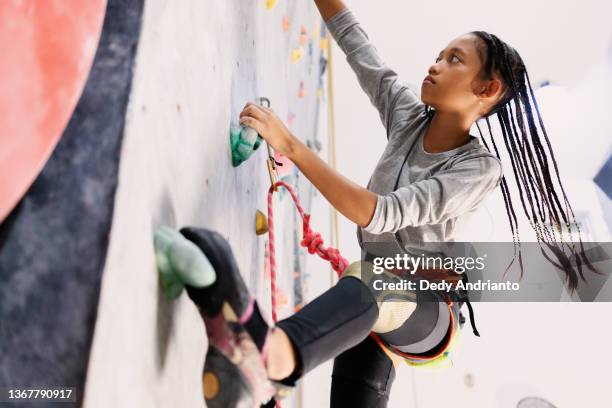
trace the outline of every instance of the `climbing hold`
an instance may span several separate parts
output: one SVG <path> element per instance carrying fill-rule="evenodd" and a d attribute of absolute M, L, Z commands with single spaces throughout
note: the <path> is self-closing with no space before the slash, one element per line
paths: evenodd
<path fill-rule="evenodd" d="M 232 157 L 232 166 L 235 167 L 239 166 L 242 162 L 246 161 L 254 152 L 259 147 L 263 140 L 253 128 L 240 126 L 241 127 L 232 126 L 230 128 L 230 142 Z"/>
<path fill-rule="evenodd" d="M 154 234 L 154 243 L 156 262 L 160 276 L 162 288 L 168 298 L 174 299 L 179 296 L 185 284 L 199 288 L 210 286 L 216 281 L 216 275 L 214 269 L 207 258 L 195 244 L 185 238 L 177 231 L 168 227 L 159 227 Z"/>
<path fill-rule="evenodd" d="M 300 33 L 300 43 L 301 47 L 305 47 L 307 43 L 308 39 L 307 31 L 305 27 L 303 26 L 301 26 Z"/>
<path fill-rule="evenodd" d="M 282 308 L 287 306 L 289 301 L 288 297 L 282 289 L 277 287 L 276 290 L 277 307 Z"/>
<path fill-rule="evenodd" d="M 256 220 L 255 224 L 256 232 L 257 235 L 262 235 L 268 232 L 268 224 L 266 216 L 260 211 L 258 209 L 256 212 Z"/>
<path fill-rule="evenodd" d="M 298 94 L 298 98 L 302 99 L 303 98 L 306 96 L 306 92 L 305 87 L 303 79 L 300 83 Z"/>
<path fill-rule="evenodd" d="M 320 75 L 321 81 L 320 81 L 322 84 L 322 78 L 325 73 L 328 61 L 321 53 L 319 61 L 320 67 Z"/>
<path fill-rule="evenodd" d="M 290 23 L 289 19 L 287 15 L 284 15 L 282 21 L 282 25 L 284 33 L 289 31 Z"/>
<path fill-rule="evenodd" d="M 317 97 L 320 99 L 322 99 L 324 95 L 324 91 L 323 87 L 319 87 L 317 91 Z"/>
<path fill-rule="evenodd" d="M 329 44 L 328 38 L 324 37 L 321 37 L 320 42 L 320 49 L 324 50 L 328 48 Z"/>
<path fill-rule="evenodd" d="M 277 169 L 277 173 L 279 177 L 283 177 L 289 174 L 293 170 L 294 164 L 288 157 L 278 152 L 274 152 L 274 158 L 276 162 L 279 166 Z"/>
<path fill-rule="evenodd" d="M 303 58 L 304 54 L 304 48 L 300 47 L 301 48 L 296 48 L 292 49 L 291 54 L 291 60 L 294 64 L 295 63 L 299 61 Z"/>
<path fill-rule="evenodd" d="M 279 0 L 267 0 L 266 3 L 266 8 L 269 10 L 273 9 L 276 5 L 278 1 Z"/>

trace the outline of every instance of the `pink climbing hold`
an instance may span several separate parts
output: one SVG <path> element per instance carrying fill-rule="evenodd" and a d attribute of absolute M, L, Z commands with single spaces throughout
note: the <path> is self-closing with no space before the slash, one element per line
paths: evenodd
<path fill-rule="evenodd" d="M 293 171 L 294 164 L 288 157 L 276 151 L 274 154 L 275 162 L 283 164 L 278 166 L 277 167 L 277 175 L 281 178 L 291 173 L 292 169 Z"/>

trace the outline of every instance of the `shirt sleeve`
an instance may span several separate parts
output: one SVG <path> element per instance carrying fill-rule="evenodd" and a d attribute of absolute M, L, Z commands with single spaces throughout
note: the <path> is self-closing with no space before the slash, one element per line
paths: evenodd
<path fill-rule="evenodd" d="M 387 131 L 387 138 L 389 138 L 392 128 L 400 122 L 410 121 L 425 108 L 419 97 L 406 85 L 399 82 L 398 75 L 383 62 L 376 49 L 370 41 L 368 36 L 349 9 L 346 8 L 336 14 L 325 23 L 330 33 L 346 56 L 347 61 L 356 75 L 361 87 L 379 113 L 381 120 Z"/>
<path fill-rule="evenodd" d="M 364 229 L 373 234 L 392 233 L 409 226 L 413 227 L 430 224 L 439 224 L 468 212 L 479 205 L 501 182 L 502 174 L 502 167 L 498 159 L 481 157 L 462 161 L 445 170 L 439 172 L 427 179 L 416 182 L 385 195 L 378 195 L 376 207 L 372 220 Z"/>

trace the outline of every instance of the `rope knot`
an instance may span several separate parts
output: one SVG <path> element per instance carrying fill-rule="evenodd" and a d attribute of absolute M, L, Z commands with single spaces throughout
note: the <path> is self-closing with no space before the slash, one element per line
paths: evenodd
<path fill-rule="evenodd" d="M 338 249 L 329 247 L 327 250 L 327 257 L 331 264 L 334 271 L 341 275 L 348 266 L 349 264 L 347 259 L 341 256 Z"/>
<path fill-rule="evenodd" d="M 269 251 L 270 263 L 270 277 L 272 289 L 272 319 L 275 323 L 277 319 L 276 306 L 277 308 L 276 295 L 276 264 L 274 240 L 274 221 L 272 201 L 273 193 L 278 191 L 278 187 L 281 186 L 288 190 L 303 221 L 303 238 L 300 244 L 307 249 L 310 254 L 316 253 L 323 259 L 329 261 L 334 271 L 340 276 L 349 265 L 348 260 L 341 256 L 338 249 L 334 248 L 325 248 L 323 245 L 323 239 L 320 233 L 312 231 L 310 227 L 310 214 L 304 213 L 297 196 L 295 192 L 291 186 L 283 181 L 278 181 L 269 187 L 268 194 Z"/>

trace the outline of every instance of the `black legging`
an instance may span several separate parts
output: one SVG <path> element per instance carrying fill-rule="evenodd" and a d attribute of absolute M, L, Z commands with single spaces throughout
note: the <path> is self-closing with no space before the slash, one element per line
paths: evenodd
<path fill-rule="evenodd" d="M 395 374 L 392 361 L 374 340 L 368 336 L 378 318 L 379 311 L 377 302 L 372 290 L 357 277 L 348 276 L 340 279 L 337 284 L 307 304 L 292 316 L 277 322 L 277 326 L 285 332 L 291 341 L 297 356 L 297 366 L 293 373 L 281 382 L 293 386 L 296 381 L 316 366 L 330 359 L 335 358 L 333 371 L 331 407 L 382 408 L 387 404 L 390 390 Z M 419 301 L 413 313 L 399 328 L 384 334 L 397 345 L 412 345 L 426 338 L 437 323 L 439 302 Z M 429 296 L 424 293 L 419 293 L 423 300 Z"/>
<path fill-rule="evenodd" d="M 387 406 L 392 385 L 395 379 L 395 371 L 392 361 L 376 342 L 369 335 L 360 343 L 337 356 L 334 360 L 330 401 L 330 408 L 337 408 L 348 407 L 355 408 L 383 408 Z"/>
<path fill-rule="evenodd" d="M 395 377 L 395 371 L 391 360 L 375 341 L 368 335 L 378 316 L 378 306 L 370 290 L 358 279 L 350 277 L 340 279 L 336 285 L 306 305 L 295 314 L 278 322 L 277 326 L 284 330 L 290 338 L 298 356 L 298 367 L 284 382 L 292 384 L 317 365 L 335 356 L 332 378 L 332 385 L 330 407 L 335 408 L 349 407 L 354 408 L 384 408 L 387 404 L 392 383 Z"/>

